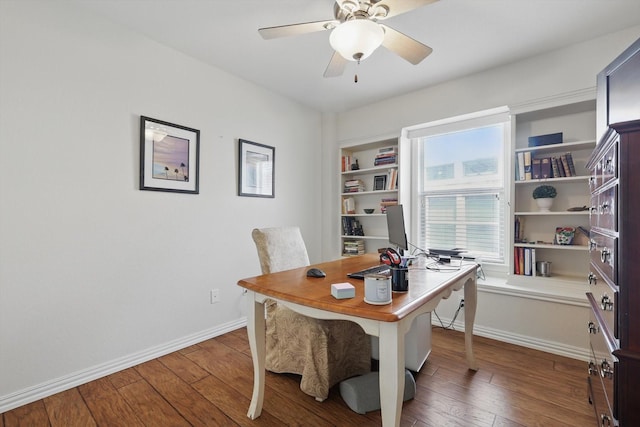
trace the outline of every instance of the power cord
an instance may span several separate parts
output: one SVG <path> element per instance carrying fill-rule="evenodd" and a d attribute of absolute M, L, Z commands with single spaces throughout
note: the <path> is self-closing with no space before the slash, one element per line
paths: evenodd
<path fill-rule="evenodd" d="M 464 306 L 464 299 L 462 299 L 459 304 L 458 307 L 455 312 L 453 318 L 449 324 L 449 325 L 445 326 L 443 322 L 434 308 L 433 312 L 437 318 L 440 324 L 442 329 L 449 330 L 455 330 L 455 328 L 453 325 L 460 311 Z"/>

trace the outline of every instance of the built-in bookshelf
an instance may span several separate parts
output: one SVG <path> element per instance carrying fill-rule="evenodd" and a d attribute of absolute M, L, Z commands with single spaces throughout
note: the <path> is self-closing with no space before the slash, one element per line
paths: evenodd
<path fill-rule="evenodd" d="M 579 296 L 579 290 L 585 283 L 584 271 L 588 268 L 589 258 L 589 172 L 585 166 L 591 152 L 595 146 L 595 98 L 561 105 L 545 105 L 515 112 L 512 123 L 514 140 L 513 163 L 514 176 L 511 203 L 512 234 L 510 284 L 551 289 L 558 286 L 573 287 Z M 534 190 L 541 185 L 551 185 L 557 193 L 548 212 L 540 209 L 533 195 Z M 541 137 L 543 146 L 535 136 L 555 135 L 551 144 Z"/>
<path fill-rule="evenodd" d="M 387 206 L 398 204 L 398 142 L 397 138 L 345 145 L 340 148 L 340 186 L 341 190 L 340 201 L 340 238 L 342 255 L 347 256 L 375 252 L 380 248 L 388 246 L 387 228 L 385 210 Z"/>

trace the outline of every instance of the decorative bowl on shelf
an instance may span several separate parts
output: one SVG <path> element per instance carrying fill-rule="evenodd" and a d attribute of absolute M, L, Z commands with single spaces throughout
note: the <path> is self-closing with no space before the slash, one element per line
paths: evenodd
<path fill-rule="evenodd" d="M 364 212 L 367 214 L 371 214 L 373 213 L 375 209 L 371 208 L 366 208 L 368 209 L 364 209 Z"/>

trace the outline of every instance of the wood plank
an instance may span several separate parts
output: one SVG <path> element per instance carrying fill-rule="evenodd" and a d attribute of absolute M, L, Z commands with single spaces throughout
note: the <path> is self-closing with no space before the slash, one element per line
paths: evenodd
<path fill-rule="evenodd" d="M 80 386 L 79 385 L 78 389 L 98 425 L 120 426 L 124 427 L 137 426 L 144 426 L 133 410 L 116 390 L 108 378 L 105 377 Z"/>
<path fill-rule="evenodd" d="M 283 421 L 277 419 L 267 411 L 263 410 L 261 416 L 255 420 L 251 420 L 247 415 L 247 410 L 251 400 L 214 376 L 210 375 L 192 385 L 196 390 L 240 426 L 245 426 L 249 427 L 256 426 L 269 426 L 282 425 Z"/>
<path fill-rule="evenodd" d="M 206 342 L 206 349 L 202 351 L 191 353 L 187 356 L 202 367 L 225 383 L 227 387 L 232 387 L 244 396 L 250 400 L 253 388 L 252 361 L 246 357 L 238 357 L 238 353 L 225 345 L 216 341 Z M 271 375 L 266 379 L 266 386 L 263 409 L 269 412 L 284 423 L 291 425 L 325 426 L 336 425 L 316 416 L 303 405 L 302 397 L 294 394 L 279 394 L 271 385 Z M 305 399 L 315 401 L 312 397 L 304 395 Z"/>
<path fill-rule="evenodd" d="M 182 426 L 190 426 L 190 424 L 157 392 L 145 381 L 140 381 L 120 388 L 119 392 L 146 426 L 173 426 L 177 427 Z"/>
<path fill-rule="evenodd" d="M 43 399 L 51 425 L 54 427 L 58 426 L 63 427 L 71 427 L 76 426 L 81 427 L 85 427 L 97 426 L 92 415 L 77 388 L 68 390 Z"/>
<path fill-rule="evenodd" d="M 227 426 L 236 426 L 219 408 L 212 404 L 188 384 L 182 380 L 164 365 L 157 360 L 153 360 L 135 367 L 139 374 L 156 390 L 190 423 L 195 426 L 204 425 Z"/>
<path fill-rule="evenodd" d="M 380 426 L 380 410 L 361 415 L 350 410 L 342 400 L 337 386 L 331 389 L 327 400 L 319 403 L 299 389 L 300 376 L 267 372 L 264 409 L 261 417 L 252 421 L 246 415 L 253 387 L 252 367 L 245 327 L 235 331 L 152 361 L 31 404 L 0 414 L 0 427 L 27 425 L 109 425 L 165 425 L 172 424 L 253 426 L 298 425 Z M 463 333 L 433 328 L 433 350 L 421 372 L 416 375 L 417 391 L 414 399 L 403 404 L 401 427 L 488 426 L 493 416 L 493 427 L 512 427 L 554 425 L 582 427 L 596 424 L 592 407 L 588 405 L 585 388 L 585 362 L 474 336 L 474 345 L 480 366 L 477 373 L 468 369 L 464 355 L 464 338 Z M 545 369 L 532 370 L 531 366 Z"/>
<path fill-rule="evenodd" d="M 132 384 L 143 379 L 137 372 L 134 368 L 129 368 L 113 374 L 112 374 L 107 377 L 114 387 L 118 389 L 127 385 Z"/>
<path fill-rule="evenodd" d="M 157 359 L 182 380 L 190 384 L 203 379 L 210 375 L 206 371 L 194 363 L 183 354 L 178 352 L 175 352 Z M 185 354 L 192 353 L 190 352 Z"/>
<path fill-rule="evenodd" d="M 49 426 L 49 418 L 43 400 L 38 400 L 38 401 L 19 407 L 4 413 L 4 423 L 6 427 L 14 427 Z"/>

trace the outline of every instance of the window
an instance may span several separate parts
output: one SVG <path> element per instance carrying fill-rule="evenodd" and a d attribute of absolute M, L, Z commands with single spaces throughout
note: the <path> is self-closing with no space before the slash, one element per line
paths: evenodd
<path fill-rule="evenodd" d="M 407 133 L 411 141 L 414 163 L 411 168 L 417 168 L 412 189 L 412 210 L 418 217 L 413 223 L 417 227 L 416 246 L 423 249 L 433 248 L 442 249 L 463 248 L 487 262 L 505 264 L 505 220 L 507 208 L 505 190 L 505 154 L 508 150 L 510 129 L 508 112 L 500 110 L 449 120 L 443 123 L 430 124 L 414 128 Z"/>

